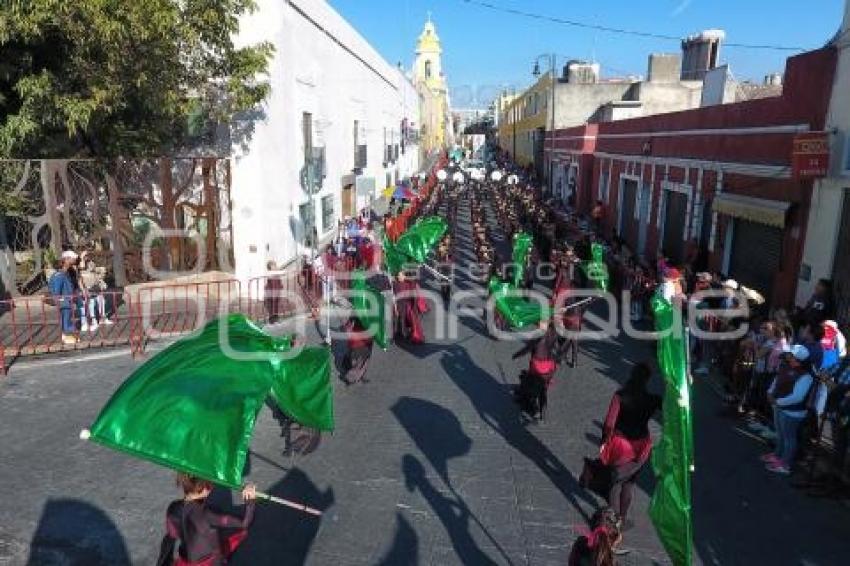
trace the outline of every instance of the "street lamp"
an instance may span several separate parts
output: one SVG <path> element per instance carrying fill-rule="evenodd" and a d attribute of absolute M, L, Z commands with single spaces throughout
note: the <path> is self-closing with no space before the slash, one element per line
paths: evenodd
<path fill-rule="evenodd" d="M 549 194 L 553 194 L 554 190 L 553 183 L 553 165 L 555 145 L 555 118 L 556 86 L 557 82 L 556 75 L 556 55 L 553 53 L 549 54 L 541 54 L 535 59 L 532 73 L 534 77 L 539 77 L 541 73 L 540 64 L 541 59 L 546 58 L 548 63 L 551 83 L 551 134 L 549 164 L 547 176 L 548 178 L 548 190 Z"/>

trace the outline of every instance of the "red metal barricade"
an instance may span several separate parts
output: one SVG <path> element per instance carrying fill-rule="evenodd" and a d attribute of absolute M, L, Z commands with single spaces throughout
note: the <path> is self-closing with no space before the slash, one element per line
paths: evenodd
<path fill-rule="evenodd" d="M 249 282 L 246 315 L 258 322 L 271 323 L 298 314 L 306 312 L 310 307 L 306 298 L 302 282 L 308 278 L 307 274 L 292 272 L 281 272 L 253 278 Z"/>
<path fill-rule="evenodd" d="M 160 285 L 140 288 L 133 294 L 137 334 L 134 353 L 143 354 L 146 343 L 154 338 L 179 336 L 197 330 L 215 318 L 243 311 L 243 298 L 240 281 L 234 279 L 171 285 Z"/>
<path fill-rule="evenodd" d="M 95 293 L 82 293 L 64 297 L 32 296 L 0 301 L 0 372 L 5 374 L 11 361 L 22 356 L 133 344 L 137 334 L 133 302 L 130 296 L 122 291 L 106 291 Z"/>

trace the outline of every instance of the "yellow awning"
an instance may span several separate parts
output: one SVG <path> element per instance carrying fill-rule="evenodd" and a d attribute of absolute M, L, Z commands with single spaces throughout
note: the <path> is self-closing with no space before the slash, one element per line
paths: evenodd
<path fill-rule="evenodd" d="M 786 220 L 787 212 L 791 204 L 787 202 L 745 196 L 727 193 L 716 196 L 713 202 L 713 210 L 718 213 L 737 218 L 780 228 L 784 228 Z"/>

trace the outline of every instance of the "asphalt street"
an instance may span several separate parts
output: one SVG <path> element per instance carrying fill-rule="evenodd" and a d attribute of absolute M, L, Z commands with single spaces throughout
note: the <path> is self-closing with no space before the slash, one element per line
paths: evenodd
<path fill-rule="evenodd" d="M 336 432 L 325 436 L 305 454 L 285 452 L 284 432 L 269 410 L 261 411 L 252 445 L 247 478 L 273 494 L 298 500 L 325 512 L 319 519 L 276 506 L 261 503 L 249 538 L 232 563 L 238 565 L 361 565 L 466 564 L 563 565 L 582 524 L 602 502 L 577 484 L 584 457 L 596 454 L 607 404 L 634 362 L 655 357 L 652 345 L 621 337 L 582 344 L 577 369 L 560 368 L 545 423 L 529 423 L 518 411 L 509 393 L 527 359 L 510 359 L 520 344 L 492 340 L 477 319 L 461 318 L 457 336 L 417 346 L 395 346 L 374 353 L 368 383 L 347 387 L 335 380 Z M 172 472 L 80 440 L 78 436 L 126 376 L 140 363 L 120 352 L 107 356 L 53 360 L 47 365 L 25 362 L 0 381 L 0 565 L 152 564 L 157 557 L 167 504 L 178 495 Z M 840 503 L 809 499 L 788 486 L 788 479 L 768 475 L 757 460 L 761 447 L 720 414 L 719 399 L 708 383 L 698 382 L 694 393 L 696 448 L 694 503 L 697 560 L 703 564 L 838 565 L 850 555 L 850 510 Z M 635 524 L 626 534 L 625 546 L 631 551 L 620 564 L 667 564 L 666 557 L 646 513 L 653 487 L 652 471 L 644 469 L 632 512 Z M 433 337 L 438 316 L 426 316 L 426 335 Z M 227 491 L 213 494 L 223 506 L 236 502 Z M 461 278 L 458 288 L 473 288 L 474 282 Z"/>

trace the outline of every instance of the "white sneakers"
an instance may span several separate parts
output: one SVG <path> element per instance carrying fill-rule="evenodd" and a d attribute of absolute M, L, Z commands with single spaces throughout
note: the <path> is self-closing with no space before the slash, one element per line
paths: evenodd
<path fill-rule="evenodd" d="M 110 325 L 115 324 L 110 320 L 106 318 L 98 324 L 98 320 L 93 320 L 90 325 L 86 320 L 82 320 L 80 328 L 81 332 L 87 332 L 96 333 L 100 325 Z"/>

